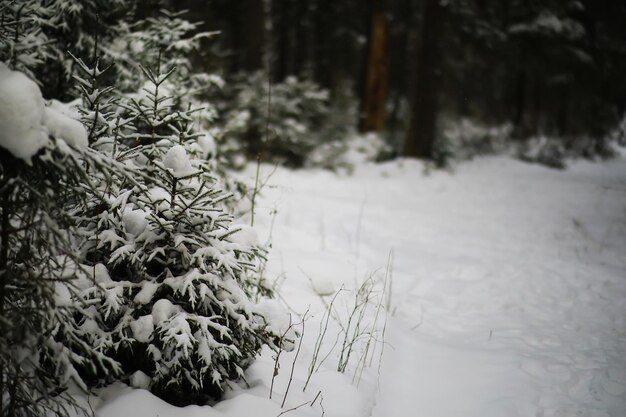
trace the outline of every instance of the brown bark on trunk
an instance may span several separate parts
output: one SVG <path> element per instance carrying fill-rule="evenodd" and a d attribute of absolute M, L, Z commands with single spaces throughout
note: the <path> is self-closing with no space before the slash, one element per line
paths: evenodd
<path fill-rule="evenodd" d="M 416 75 L 408 133 L 405 141 L 404 156 L 432 159 L 435 141 L 438 100 L 441 79 L 440 74 L 442 57 L 441 40 L 443 33 L 446 10 L 439 0 L 426 0 L 423 18 L 423 25 L 420 44 L 418 51 Z"/>
<path fill-rule="evenodd" d="M 364 94 L 362 104 L 362 118 L 360 126 L 360 132 L 379 132 L 384 129 L 386 116 L 386 104 L 388 85 L 388 61 L 389 27 L 386 12 L 386 0 L 372 0 L 372 15 L 369 48 L 367 63 L 367 71 Z"/>

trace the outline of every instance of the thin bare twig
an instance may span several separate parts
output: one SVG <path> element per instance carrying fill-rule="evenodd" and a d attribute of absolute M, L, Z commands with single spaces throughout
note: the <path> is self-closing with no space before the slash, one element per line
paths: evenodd
<path fill-rule="evenodd" d="M 280 356 L 283 351 L 283 346 L 285 337 L 292 327 L 293 327 L 291 317 L 291 313 L 289 316 L 289 324 L 287 328 L 284 332 L 279 339 L 279 349 L 276 355 L 274 365 L 273 374 L 271 382 L 269 397 L 271 400 L 273 391 L 274 383 L 275 379 L 278 374 L 279 367 L 279 362 Z"/>
<path fill-rule="evenodd" d="M 309 311 L 308 307 L 302 318 L 301 325 L 302 323 L 302 330 L 296 353 L 292 364 L 289 381 L 282 401 L 281 408 L 283 408 L 286 401 L 291 384 L 293 380 L 293 376 L 296 362 L 299 355 L 301 349 L 302 343 L 305 333 L 305 325 L 306 317 Z"/>
<path fill-rule="evenodd" d="M 287 410 L 283 411 L 279 414 L 276 416 L 279 417 L 289 412 L 294 411 L 310 403 L 310 401 L 308 401 L 306 402 L 301 404 L 297 406 Z"/>

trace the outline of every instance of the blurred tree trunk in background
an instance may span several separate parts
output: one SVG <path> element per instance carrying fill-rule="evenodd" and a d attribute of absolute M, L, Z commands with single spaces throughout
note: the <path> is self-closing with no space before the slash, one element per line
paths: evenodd
<path fill-rule="evenodd" d="M 515 85 L 515 98 L 513 118 L 513 123 L 516 128 L 515 134 L 514 136 L 518 138 L 523 138 L 525 134 L 523 131 L 524 121 L 524 117 L 526 109 L 527 95 L 527 74 L 520 62 L 520 67 Z"/>
<path fill-rule="evenodd" d="M 403 143 L 406 136 L 405 126 L 407 121 L 407 103 L 408 95 L 415 78 L 410 76 L 414 73 L 416 61 L 416 47 L 418 43 L 419 31 L 421 27 L 421 8 L 419 3 L 412 0 L 391 0 L 390 15 L 394 22 L 390 27 L 389 62 L 389 109 L 385 128 L 393 145 Z"/>
<path fill-rule="evenodd" d="M 438 109 L 438 102 L 441 77 L 441 64 L 442 60 L 441 41 L 444 29 L 444 20 L 446 16 L 446 6 L 442 5 L 440 0 L 425 0 L 420 44 L 418 50 L 416 76 L 411 106 L 409 126 L 404 148 L 404 156 L 432 159 L 433 155 Z"/>
<path fill-rule="evenodd" d="M 268 35 L 267 32 L 267 13 L 265 7 L 265 0 L 237 0 L 240 4 L 240 22 L 237 26 L 238 32 L 237 36 L 238 40 L 237 51 L 239 55 L 239 68 L 244 71 L 248 72 L 252 72 L 264 69 L 267 50 Z"/>
<path fill-rule="evenodd" d="M 360 132 L 380 132 L 384 129 L 386 116 L 386 106 L 388 87 L 388 67 L 389 25 L 387 15 L 387 0 L 371 0 L 371 26 L 369 36 L 368 57 L 366 63 L 366 77 L 362 102 L 362 110 L 360 128 Z"/>
<path fill-rule="evenodd" d="M 297 27 L 299 23 L 296 14 L 296 5 L 290 0 L 283 0 L 281 1 L 273 1 L 272 10 L 274 14 L 274 29 L 276 40 L 276 45 L 275 50 L 276 60 L 275 81 L 283 81 L 287 76 L 295 74 L 296 68 Z"/>

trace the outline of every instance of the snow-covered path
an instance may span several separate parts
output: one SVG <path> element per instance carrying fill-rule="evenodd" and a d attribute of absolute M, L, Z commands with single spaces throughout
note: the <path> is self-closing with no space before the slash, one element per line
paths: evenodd
<path fill-rule="evenodd" d="M 353 177 L 340 177 L 324 172 L 291 172 L 279 170 L 270 182 L 276 185 L 265 192 L 261 206 L 278 210 L 272 232 L 274 245 L 269 272 L 286 276 L 282 296 L 297 310 L 306 308 L 308 279 L 315 285 L 334 288 L 358 279 L 374 269 L 385 266 L 389 252 L 393 250 L 392 317 L 386 333 L 387 348 L 383 362 L 380 386 L 372 413 L 374 417 L 424 416 L 429 417 L 602 416 L 626 416 L 626 162 L 622 159 L 603 164 L 579 162 L 566 171 L 556 171 L 503 158 L 485 158 L 461 165 L 456 173 L 434 172 L 425 176 L 421 165 L 413 160 L 358 168 Z"/>

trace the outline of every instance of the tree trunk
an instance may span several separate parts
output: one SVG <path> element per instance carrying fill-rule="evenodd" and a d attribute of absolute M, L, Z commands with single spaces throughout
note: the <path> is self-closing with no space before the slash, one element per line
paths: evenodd
<path fill-rule="evenodd" d="M 241 0 L 241 20 L 239 25 L 240 36 L 238 36 L 241 43 L 239 46 L 240 54 L 240 68 L 247 72 L 251 72 L 261 70 L 265 68 L 265 64 L 266 44 L 268 39 L 266 25 L 266 12 L 264 0 Z"/>
<path fill-rule="evenodd" d="M 388 84 L 388 61 L 389 27 L 386 12 L 386 0 L 372 0 L 372 14 L 368 56 L 367 63 L 367 73 L 365 83 L 365 87 L 362 104 L 362 117 L 360 127 L 360 132 L 367 132 L 374 131 L 379 132 L 383 130 L 385 125 L 386 111 L 385 112 Z"/>
<path fill-rule="evenodd" d="M 570 95 L 570 90 L 571 88 L 568 84 L 561 89 L 559 97 L 559 107 L 557 119 L 557 132 L 560 137 L 564 137 L 569 133 L 569 117 Z"/>
<path fill-rule="evenodd" d="M 423 16 L 423 25 L 421 35 L 421 41 L 418 50 L 416 75 L 408 133 L 405 141 L 404 156 L 432 159 L 435 141 L 438 100 L 441 79 L 440 74 L 442 57 L 441 44 L 441 39 L 443 35 L 446 6 L 442 5 L 440 0 L 426 0 Z"/>
<path fill-rule="evenodd" d="M 527 75 L 526 71 L 522 69 L 519 73 L 517 77 L 515 93 L 514 114 L 513 122 L 515 131 L 514 136 L 519 139 L 523 138 L 525 131 L 525 121 L 527 94 Z"/>

